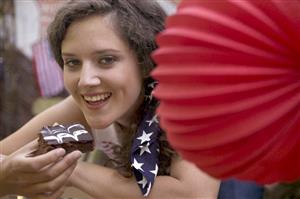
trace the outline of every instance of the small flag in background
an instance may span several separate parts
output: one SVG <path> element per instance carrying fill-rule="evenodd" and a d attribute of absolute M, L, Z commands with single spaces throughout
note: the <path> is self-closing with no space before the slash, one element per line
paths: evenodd
<path fill-rule="evenodd" d="M 47 40 L 43 39 L 33 45 L 33 65 L 35 72 L 36 77 L 41 96 L 44 97 L 49 97 L 54 96 L 58 94 L 63 91 L 64 87 L 63 82 L 63 77 L 62 70 L 56 62 L 54 58 L 51 53 L 49 44 Z"/>

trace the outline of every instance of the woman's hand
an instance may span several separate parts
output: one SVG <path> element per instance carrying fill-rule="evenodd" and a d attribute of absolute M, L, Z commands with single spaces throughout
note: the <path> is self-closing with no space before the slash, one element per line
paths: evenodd
<path fill-rule="evenodd" d="M 11 194 L 16 194 L 36 198 L 58 198 L 63 192 L 63 188 L 74 169 L 75 169 L 77 161 L 81 155 L 80 151 L 75 151 L 65 156 L 65 149 L 55 149 L 45 154 L 34 157 L 30 157 L 29 154 L 36 149 L 38 144 L 36 140 L 21 148 L 11 155 L 4 157 L 0 165 L 0 196 Z"/>

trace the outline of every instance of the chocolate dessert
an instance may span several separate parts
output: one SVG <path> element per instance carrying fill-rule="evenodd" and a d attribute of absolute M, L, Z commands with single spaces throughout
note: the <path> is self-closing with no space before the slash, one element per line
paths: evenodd
<path fill-rule="evenodd" d="M 38 141 L 39 145 L 37 150 L 33 154 L 33 156 L 43 154 L 54 149 L 59 148 L 64 148 L 68 154 L 73 151 L 78 150 L 84 153 L 94 150 L 94 140 L 92 134 L 86 130 L 84 126 L 80 124 L 65 125 L 59 124 L 55 124 L 57 125 L 43 127 L 40 132 Z"/>

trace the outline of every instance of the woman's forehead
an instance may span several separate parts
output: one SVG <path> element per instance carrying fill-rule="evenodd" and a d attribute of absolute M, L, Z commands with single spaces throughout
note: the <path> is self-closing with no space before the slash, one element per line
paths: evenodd
<path fill-rule="evenodd" d="M 117 48 L 117 49 L 121 48 L 125 50 L 129 48 L 126 42 L 124 42 L 115 29 L 109 19 L 111 18 L 100 16 L 90 16 L 92 17 L 87 17 L 81 20 L 75 21 L 70 25 L 65 35 L 62 45 L 63 48 L 72 48 L 76 45 L 77 46 L 84 46 L 88 44 L 99 47 L 104 48 Z"/>

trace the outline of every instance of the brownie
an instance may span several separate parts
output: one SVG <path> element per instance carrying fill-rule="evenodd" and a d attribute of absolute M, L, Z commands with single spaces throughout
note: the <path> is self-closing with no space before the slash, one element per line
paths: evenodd
<path fill-rule="evenodd" d="M 94 150 L 94 140 L 92 134 L 86 130 L 84 126 L 80 124 L 75 124 L 67 125 L 57 124 L 53 126 L 46 126 L 41 129 L 39 136 L 38 145 L 38 149 L 32 155 L 40 155 L 57 148 L 64 148 L 67 154 L 73 151 L 78 150 L 84 153 Z"/>

